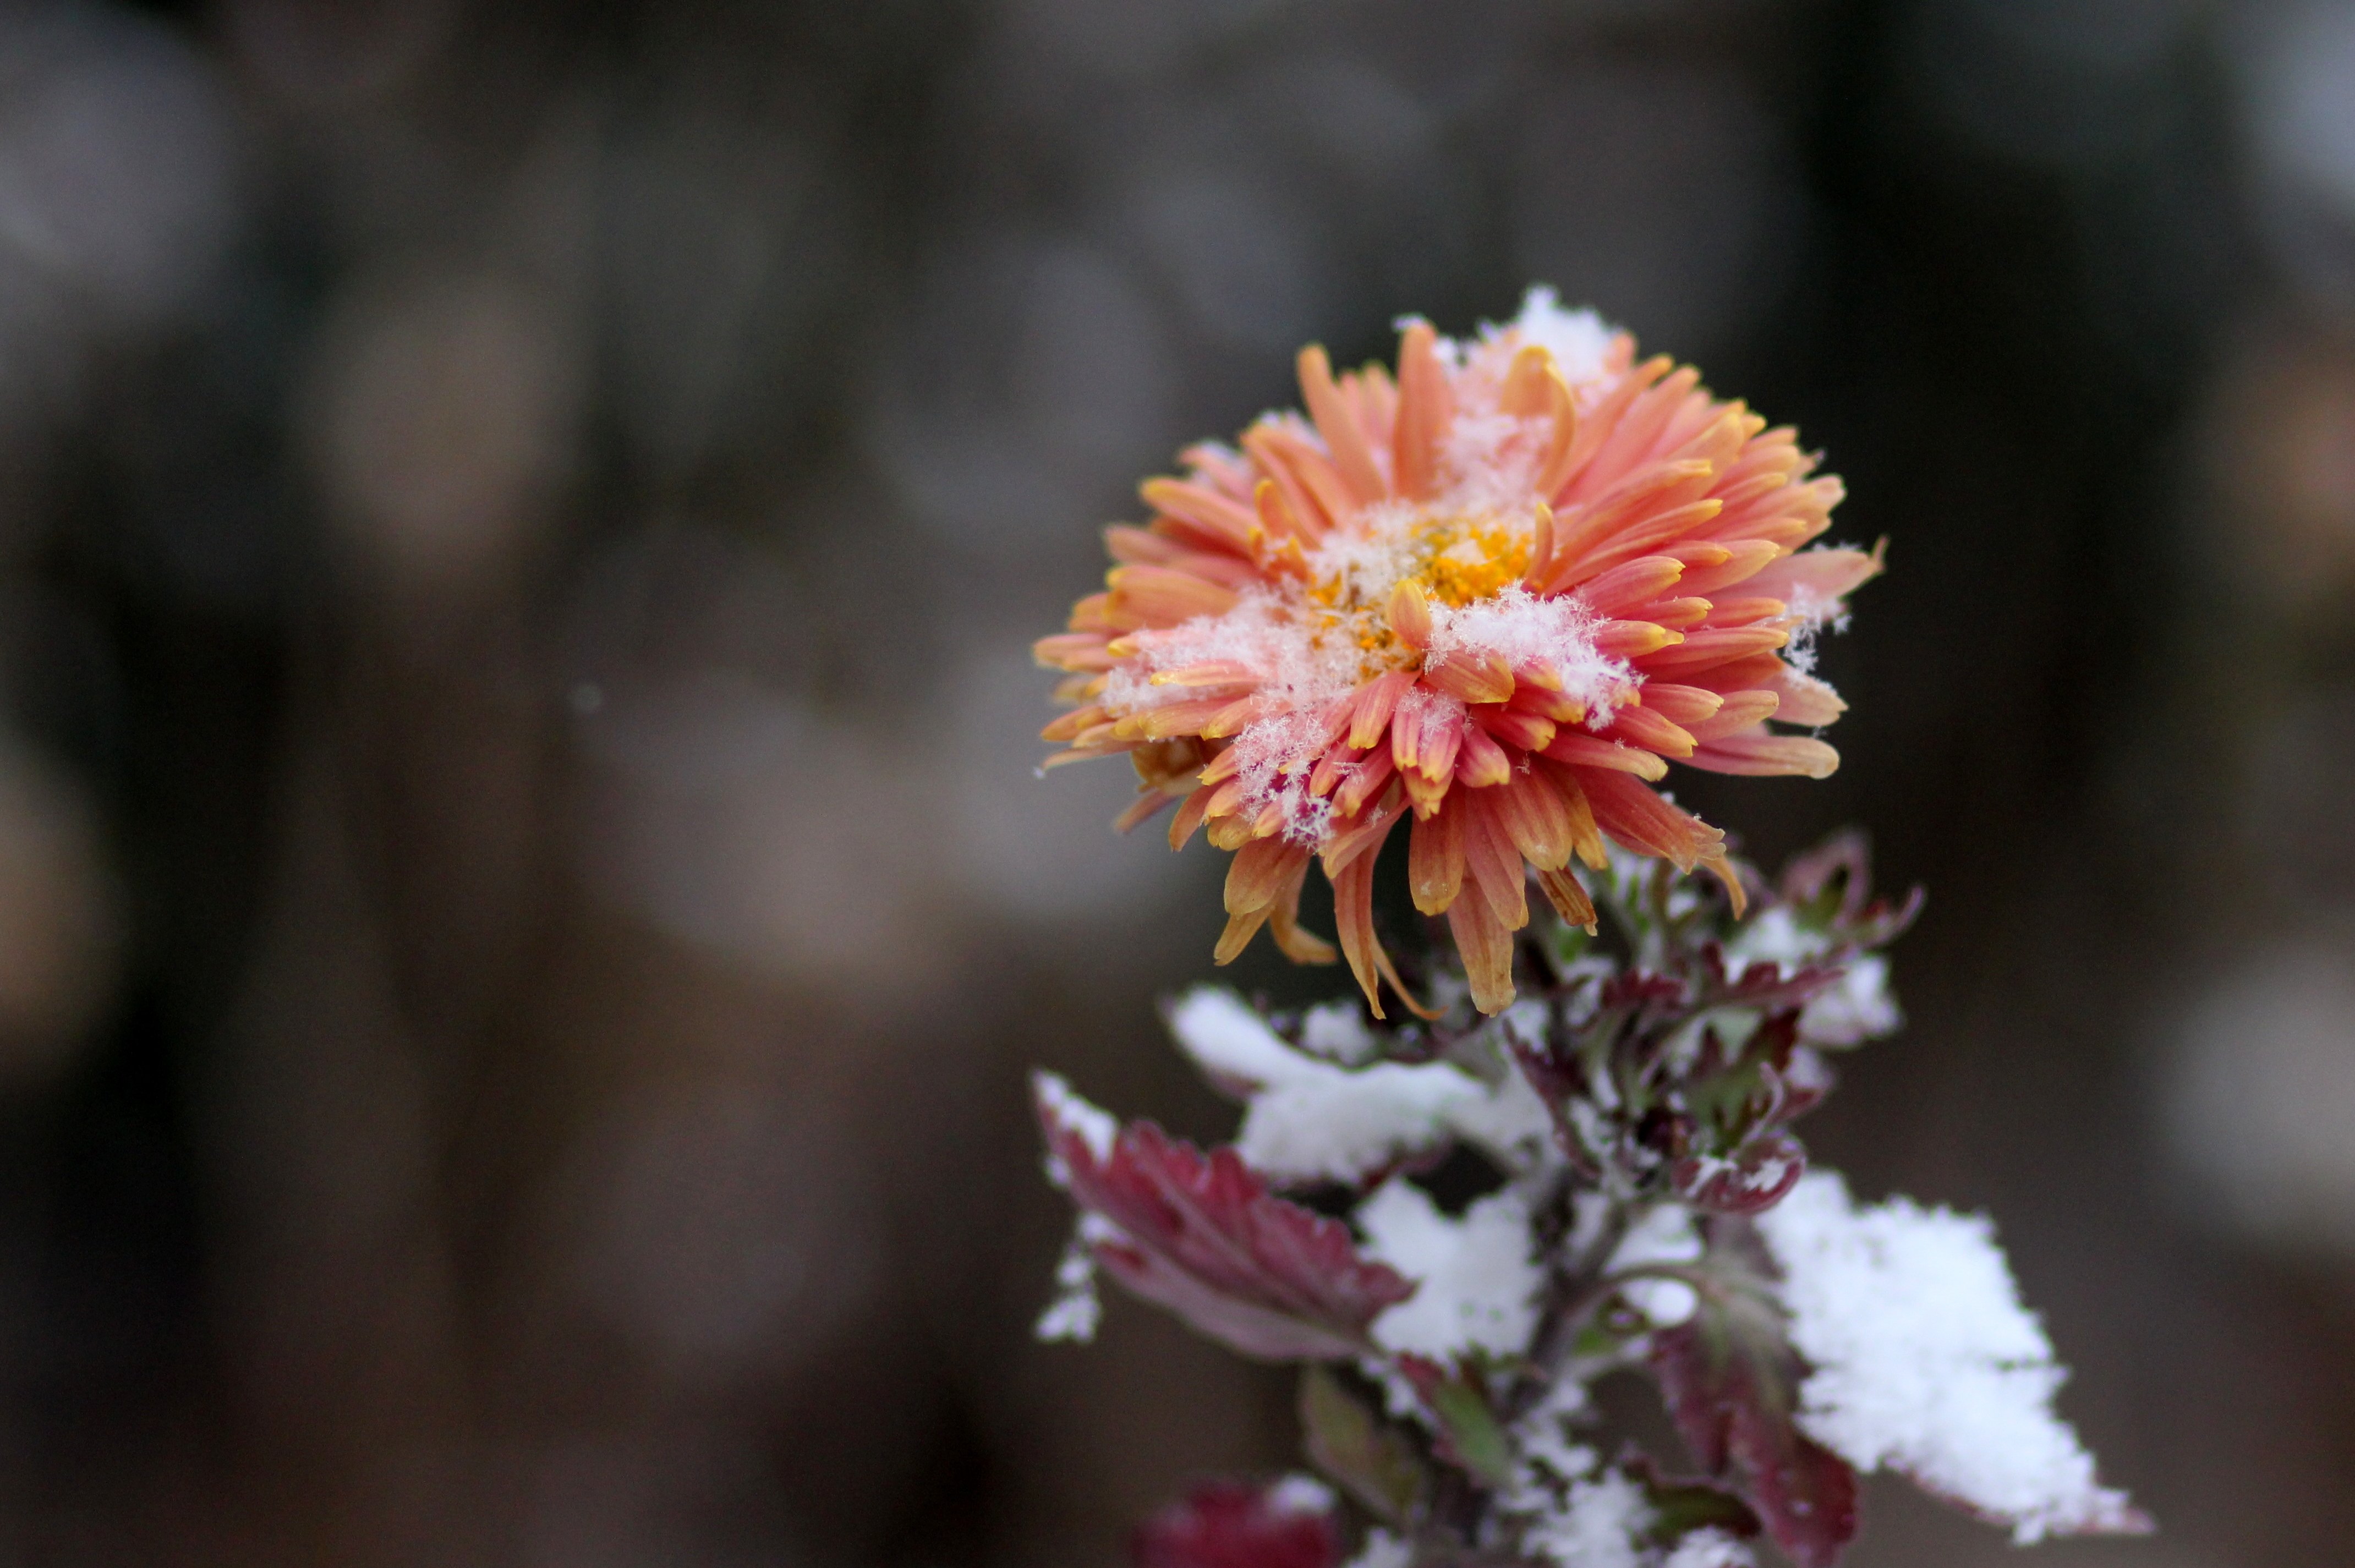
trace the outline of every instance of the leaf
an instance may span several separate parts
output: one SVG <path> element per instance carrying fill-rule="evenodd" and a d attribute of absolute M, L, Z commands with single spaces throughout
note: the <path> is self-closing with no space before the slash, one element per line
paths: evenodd
<path fill-rule="evenodd" d="M 1400 1372 L 1412 1384 L 1437 1425 L 1440 1455 L 1490 1486 L 1502 1486 L 1510 1479 L 1515 1466 L 1510 1442 L 1473 1375 L 1459 1370 L 1453 1371 L 1421 1356 L 1402 1355 L 1395 1362 Z"/>
<path fill-rule="evenodd" d="M 1140 1526 L 1132 1538 L 1132 1559 L 1138 1568 L 1335 1568 L 1343 1548 L 1329 1494 L 1299 1477 L 1266 1488 L 1231 1480 L 1205 1482 Z"/>
<path fill-rule="evenodd" d="M 1414 1293 L 1415 1285 L 1387 1266 L 1362 1257 L 1345 1225 L 1277 1197 L 1231 1147 L 1204 1152 L 1144 1121 L 1117 1128 L 1043 1073 L 1037 1083 L 1038 1108 L 1057 1177 L 1079 1206 L 1110 1224 L 1087 1239 L 1101 1266 L 1134 1293 L 1172 1311 L 1199 1331 L 1246 1355 L 1267 1360 L 1343 1360 L 1372 1350 L 1367 1329 L 1376 1316 Z"/>
<path fill-rule="evenodd" d="M 1768 1292 L 1764 1275 L 1742 1254 L 1756 1243 L 1747 1225 L 1721 1221 L 1710 1225 L 1710 1244 L 1696 1312 L 1687 1323 L 1652 1334 L 1651 1360 L 1670 1413 L 1699 1463 L 1720 1478 L 1733 1476 L 1776 1544 L 1801 1568 L 1831 1568 L 1856 1531 L 1857 1479 L 1848 1464 L 1799 1432 L 1793 1421 L 1804 1367 L 1786 1341 L 1781 1310 Z"/>
<path fill-rule="evenodd" d="M 1359 1396 L 1327 1368 L 1313 1365 L 1304 1371 L 1299 1396 L 1300 1414 L 1309 1458 L 1370 1512 L 1391 1523 L 1405 1524 L 1417 1514 L 1430 1486 L 1430 1474 L 1412 1437 L 1387 1421 L 1377 1404 Z"/>
<path fill-rule="evenodd" d="M 1732 1215 L 1753 1215 L 1772 1207 L 1789 1192 L 1806 1170 L 1806 1154 L 1799 1140 L 1784 1130 L 1771 1128 L 1752 1137 L 1728 1159 L 1690 1157 L 1676 1162 L 1670 1180 L 1678 1198 L 1703 1211 Z"/>
<path fill-rule="evenodd" d="M 1786 863 L 1780 878 L 1779 897 L 1806 924 L 1829 931 L 1856 949 L 1883 947 L 1903 933 L 1919 915 L 1926 891 L 1917 884 L 1899 905 L 1870 899 L 1870 848 L 1861 831 L 1847 828 Z"/>
<path fill-rule="evenodd" d="M 1618 1460 L 1618 1467 L 1641 1484 L 1654 1516 L 1648 1534 L 1655 1544 L 1670 1548 L 1686 1535 L 1701 1529 L 1715 1529 L 1740 1539 L 1754 1538 L 1763 1529 L 1756 1514 L 1738 1495 L 1708 1482 L 1673 1479 L 1665 1477 L 1653 1458 L 1630 1445 Z"/>

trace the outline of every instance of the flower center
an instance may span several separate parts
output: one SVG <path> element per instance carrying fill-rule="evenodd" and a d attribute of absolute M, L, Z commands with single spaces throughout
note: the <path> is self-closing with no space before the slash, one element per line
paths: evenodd
<path fill-rule="evenodd" d="M 1524 575 L 1528 569 L 1531 540 L 1491 514 L 1433 518 L 1416 528 L 1414 539 L 1419 567 L 1408 575 L 1420 582 L 1429 598 L 1455 608 L 1492 596 Z"/>
<path fill-rule="evenodd" d="M 1419 667 L 1423 654 L 1399 642 L 1389 626 L 1386 610 L 1391 592 L 1398 581 L 1414 581 L 1433 603 L 1454 610 L 1492 597 L 1523 578 L 1528 569 L 1532 541 L 1527 525 L 1518 528 L 1506 518 L 1486 511 L 1419 517 L 1406 524 L 1396 539 L 1391 571 L 1367 572 L 1353 561 L 1320 577 L 1308 588 L 1313 646 L 1324 647 L 1328 635 L 1350 638 L 1362 653 L 1361 679 L 1392 669 Z"/>

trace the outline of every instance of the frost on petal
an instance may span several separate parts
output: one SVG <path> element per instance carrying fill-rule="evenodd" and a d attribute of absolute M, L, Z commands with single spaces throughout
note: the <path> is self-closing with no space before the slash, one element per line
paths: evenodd
<path fill-rule="evenodd" d="M 2011 1527 L 2023 1544 L 2050 1535 L 2140 1531 L 2149 1527 L 2123 1494 L 2098 1485 L 2093 1458 L 2051 1405 L 2064 1375 L 2040 1322 L 2025 1307 L 1987 1219 L 1922 1208 L 1902 1198 L 1859 1211 L 1837 1174 L 1817 1171 L 1755 1223 L 1781 1268 L 1792 1342 L 1815 1369 L 1801 1387 L 1800 1422 L 1805 1430 L 1866 1472 L 1888 1464 L 1937 1494 Z"/>
<path fill-rule="evenodd" d="M 1518 586 L 1508 586 L 1488 598 L 1454 608 L 1442 604 L 1433 606 L 1433 627 L 1428 654 L 1434 664 L 1452 658 L 1493 656 L 1511 666 L 1550 664 L 1561 682 L 1562 694 L 1582 705 L 1599 728 L 1604 715 L 1636 698 L 1638 684 L 1625 662 L 1602 655 L 1594 639 L 1599 618 L 1578 596 L 1540 597 Z"/>
<path fill-rule="evenodd" d="M 1199 1330 L 1247 1355 L 1273 1360 L 1342 1358 L 1364 1351 L 1371 1321 L 1415 1289 L 1392 1269 L 1359 1255 L 1345 1226 L 1279 1198 L 1230 1147 L 1204 1153 L 1142 1121 L 1122 1127 L 1100 1154 L 1095 1110 L 1048 1075 L 1039 1074 L 1037 1104 L 1050 1153 L 1068 1193 L 1106 1228 L 1084 1234 L 1098 1264 L 1131 1291 L 1178 1314 Z"/>
<path fill-rule="evenodd" d="M 1535 344 L 1550 351 L 1565 380 L 1574 387 L 1601 376 L 1614 331 L 1593 309 L 1564 309 L 1554 288 L 1539 283 L 1528 289 L 1518 315 L 1509 324 L 1523 342 Z"/>
<path fill-rule="evenodd" d="M 1146 1522 L 1134 1536 L 1132 1556 L 1138 1568 L 1334 1568 L 1342 1555 L 1332 1493 L 1307 1477 L 1292 1476 L 1266 1488 L 1235 1481 L 1205 1482 Z"/>
<path fill-rule="evenodd" d="M 1282 1181 L 1359 1181 L 1459 1133 L 1502 1155 L 1545 1126 L 1542 1111 L 1514 1074 L 1494 1087 L 1446 1062 L 1344 1068 L 1290 1046 L 1243 999 L 1225 989 L 1205 987 L 1188 992 L 1170 1008 L 1169 1024 L 1179 1043 L 1211 1080 L 1249 1097 L 1249 1107 L 1235 1147 L 1251 1166 Z"/>
<path fill-rule="evenodd" d="M 1476 1349 L 1502 1357 L 1524 1351 L 1536 1325 L 1536 1301 L 1544 1276 L 1532 1260 L 1529 1210 L 1521 1195 L 1508 1188 L 1471 1204 L 1460 1219 L 1449 1219 L 1419 1188 L 1394 1177 L 1360 1207 L 1356 1216 L 1368 1239 L 1367 1253 L 1420 1283 L 1414 1296 L 1385 1312 L 1373 1325 L 1374 1339 L 1386 1349 L 1444 1360 Z"/>

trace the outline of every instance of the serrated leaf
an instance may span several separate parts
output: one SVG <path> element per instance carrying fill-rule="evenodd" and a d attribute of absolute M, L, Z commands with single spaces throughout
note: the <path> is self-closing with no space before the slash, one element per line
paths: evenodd
<path fill-rule="evenodd" d="M 1101 1266 L 1132 1292 L 1174 1312 L 1199 1331 L 1247 1355 L 1270 1360 L 1348 1359 L 1370 1350 L 1368 1327 L 1382 1311 L 1412 1295 L 1415 1285 L 1387 1266 L 1362 1257 L 1345 1225 L 1275 1196 L 1231 1147 L 1204 1152 L 1146 1122 L 1130 1123 L 1099 1144 L 1042 1085 L 1038 1107 L 1051 1156 L 1072 1199 L 1114 1229 L 1087 1239 Z"/>
<path fill-rule="evenodd" d="M 1416 1515 L 1429 1489 L 1430 1473 L 1412 1439 L 1388 1421 L 1377 1404 L 1356 1394 L 1329 1369 L 1313 1365 L 1304 1370 L 1298 1402 L 1307 1453 L 1314 1463 L 1370 1512 L 1390 1523 L 1405 1524 Z"/>
<path fill-rule="evenodd" d="M 1323 1491 L 1301 1482 L 1267 1488 L 1238 1481 L 1213 1481 L 1200 1485 L 1139 1527 L 1132 1539 L 1132 1558 L 1137 1568 L 1334 1568 L 1342 1553 L 1340 1532 L 1330 1508 L 1316 1506 L 1300 1494 Z"/>
<path fill-rule="evenodd" d="M 1747 1253 L 1754 1240 L 1746 1224 L 1721 1220 L 1710 1226 L 1710 1247 L 1697 1309 L 1688 1322 L 1652 1335 L 1651 1360 L 1671 1414 L 1699 1464 L 1717 1477 L 1734 1480 L 1779 1548 L 1802 1568 L 1831 1568 L 1856 1531 L 1857 1484 L 1847 1463 L 1801 1433 L 1795 1424 L 1797 1389 L 1806 1370 L 1786 1341 L 1782 1314 Z"/>

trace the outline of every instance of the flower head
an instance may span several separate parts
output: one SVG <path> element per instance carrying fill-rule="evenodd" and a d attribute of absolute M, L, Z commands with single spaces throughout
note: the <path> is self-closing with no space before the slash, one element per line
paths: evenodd
<path fill-rule="evenodd" d="M 1340 945 L 1379 1016 L 1380 977 L 1399 983 L 1371 928 L 1371 876 L 1381 845 L 1411 819 L 1409 876 L 1416 907 L 1448 918 L 1481 1011 L 1511 1002 L 1512 933 L 1528 922 L 1527 867 L 1565 920 L 1591 924 L 1594 910 L 1571 864 L 1604 865 L 1604 840 L 1727 878 L 1722 835 L 1651 790 L 1671 760 L 1722 773 L 1828 775 L 1838 759 L 1819 739 L 1769 731 L 1767 720 L 1820 728 L 1846 706 L 1806 669 L 1811 635 L 1881 564 L 1877 551 L 1799 548 L 1823 532 L 1842 489 L 1781 429 L 1700 388 L 1697 372 L 1661 357 L 1636 364 L 1633 339 L 1534 289 L 1516 320 L 1461 342 L 1418 320 L 1404 325 L 1395 379 L 1378 365 L 1336 376 L 1320 347 L 1298 357 L 1305 411 L 1263 415 L 1233 447 L 1207 443 L 1180 454 L 1188 474 L 1143 485 L 1152 521 L 1106 530 L 1116 566 L 1037 656 L 1070 675 L 1057 695 L 1078 705 L 1042 733 L 1070 747 L 1051 762 L 1126 752 L 1143 783 L 1124 827 L 1174 802 L 1173 847 L 1199 831 L 1233 853 L 1218 962 L 1231 961 L 1263 924 L 1295 962 L 1330 962 L 1333 946 L 1298 926 L 1297 901 L 1313 858 L 1333 883 Z"/>

